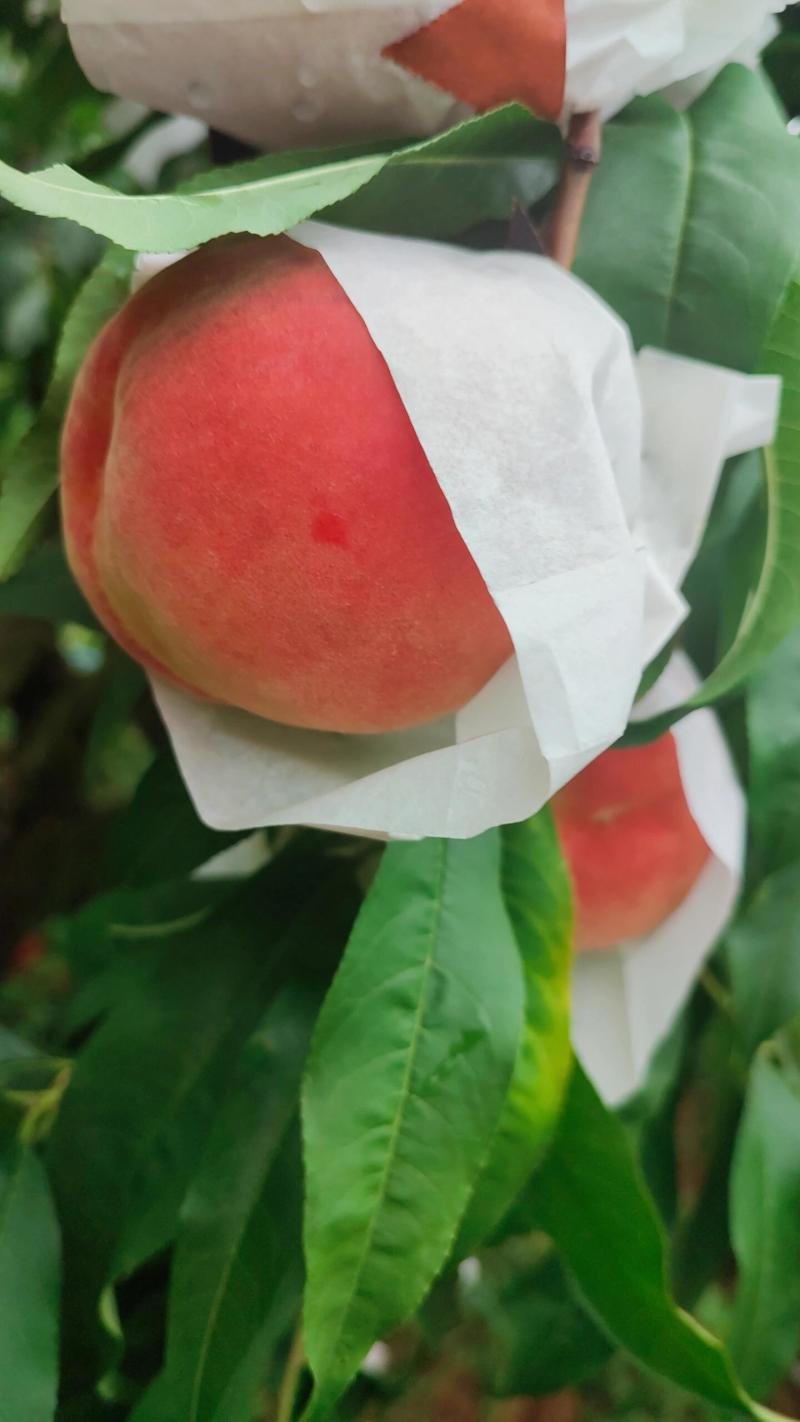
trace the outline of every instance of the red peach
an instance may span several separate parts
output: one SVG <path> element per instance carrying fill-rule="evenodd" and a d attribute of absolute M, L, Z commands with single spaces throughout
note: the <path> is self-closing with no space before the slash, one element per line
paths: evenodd
<path fill-rule="evenodd" d="M 47 950 L 45 940 L 38 931 L 29 931 L 18 940 L 12 952 L 6 976 L 11 977 L 28 971 L 38 964 L 45 955 Z"/>
<path fill-rule="evenodd" d="M 292 725 L 341 732 L 382 732 L 432 720 L 468 702 L 513 651 L 507 629 L 457 528 L 385 363 L 363 321 L 319 254 L 285 237 L 259 238 L 243 235 L 219 239 L 160 273 L 131 298 L 94 341 L 75 384 L 62 444 L 63 511 L 68 557 L 77 580 L 107 630 L 143 665 L 192 693 Z"/>
<path fill-rule="evenodd" d="M 576 777 L 553 799 L 557 830 L 572 877 L 576 908 L 576 945 L 579 950 L 608 948 L 651 932 L 686 898 L 711 853 L 690 811 L 684 791 L 674 736 L 669 733 L 642 747 L 606 751 Z"/>

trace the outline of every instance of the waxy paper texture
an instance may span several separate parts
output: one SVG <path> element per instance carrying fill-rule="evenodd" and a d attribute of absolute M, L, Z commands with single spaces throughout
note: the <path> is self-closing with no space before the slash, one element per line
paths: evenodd
<path fill-rule="evenodd" d="M 451 125 L 472 112 L 451 95 L 382 57 L 382 48 L 406 37 L 453 7 L 453 0 L 275 0 L 82 0 L 63 0 L 62 10 L 79 61 L 97 87 L 169 112 L 189 113 L 261 147 L 306 146 L 355 138 L 426 136 Z M 567 110 L 597 107 L 610 116 L 637 95 L 680 84 L 675 96 L 684 101 L 700 91 L 724 63 L 736 58 L 752 64 L 772 33 L 771 15 L 785 8 L 783 0 L 566 0 L 567 40 Z"/>
<path fill-rule="evenodd" d="M 575 110 L 599 108 L 609 117 L 637 96 L 681 86 L 669 95 L 680 103 L 692 101 L 727 62 L 735 61 L 753 65 L 777 29 L 773 16 L 785 8 L 785 0 L 567 0 L 568 32 L 567 71 L 567 108 Z"/>
<path fill-rule="evenodd" d="M 673 1022 L 732 912 L 740 887 L 745 845 L 746 805 L 722 732 L 713 712 L 701 708 L 673 726 L 685 793 L 691 812 L 712 853 L 696 883 L 683 903 L 650 935 L 608 951 L 585 952 L 576 956 L 573 979 L 572 1032 L 577 1053 L 602 1096 L 613 1106 L 630 1096 L 642 1085 L 652 1054 Z M 663 711 L 691 696 L 700 682 L 686 657 L 676 653 L 656 685 L 636 707 L 637 718 Z"/>
<path fill-rule="evenodd" d="M 373 736 L 338 735 L 279 726 L 242 711 L 198 701 L 157 679 L 153 688 L 199 816 L 216 829 L 302 823 L 400 837 L 465 836 L 528 816 L 624 731 L 643 668 L 686 615 L 678 585 L 696 549 L 725 457 L 770 440 L 780 387 L 772 377 L 749 377 L 650 351 L 635 362 L 625 327 L 585 286 L 545 259 L 512 252 L 476 253 L 433 243 L 365 234 L 308 224 L 294 235 L 321 252 L 360 313 L 386 360 L 459 528 L 508 626 L 517 653 L 470 703 L 451 718 L 405 732 Z"/>

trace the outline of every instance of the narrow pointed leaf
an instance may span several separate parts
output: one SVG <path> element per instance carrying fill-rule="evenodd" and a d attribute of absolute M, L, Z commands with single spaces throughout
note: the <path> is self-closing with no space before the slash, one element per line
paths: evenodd
<path fill-rule="evenodd" d="M 533 1177 L 526 1199 L 530 1224 L 546 1231 L 555 1242 L 584 1299 L 600 1325 L 639 1362 L 712 1405 L 765 1421 L 776 1416 L 752 1400 L 739 1383 L 723 1344 L 676 1305 L 669 1289 L 665 1239 L 657 1212 L 639 1174 L 623 1125 L 606 1109 L 577 1063 L 558 1130 L 541 1170 Z"/>
<path fill-rule="evenodd" d="M 356 189 L 381 169 L 390 154 L 362 155 L 336 160 L 333 149 L 327 161 L 316 161 L 305 167 L 297 163 L 287 172 L 285 158 L 278 172 L 265 177 L 242 180 L 236 186 L 216 187 L 185 194 L 124 195 L 85 177 L 62 164 L 34 173 L 22 173 L 0 160 L 0 195 L 21 208 L 45 217 L 70 219 L 122 246 L 137 251 L 174 251 L 192 247 L 234 230 L 266 235 L 279 232 Z"/>
<path fill-rule="evenodd" d="M 97 1317 L 102 1292 L 160 1250 L 174 1237 L 178 1214 L 241 1045 L 253 1029 L 299 956 L 318 944 L 313 929 L 325 880 L 341 871 L 324 870 L 317 859 L 285 854 L 197 925 L 163 938 L 156 936 L 133 942 L 132 957 L 138 968 L 80 1054 L 49 1145 L 49 1160 L 65 1238 L 66 1316 L 70 1334 L 68 1363 L 77 1376 L 93 1373 L 110 1348 Z M 309 903 L 307 889 L 310 875 L 320 886 Z"/>
<path fill-rule="evenodd" d="M 276 1337 L 290 1325 L 303 1288 L 300 1219 L 301 1182 L 297 1128 L 300 1080 L 318 1002 L 308 989 L 291 986 L 269 1007 L 261 1025 L 247 1042 L 182 1210 L 171 1275 L 166 1366 L 162 1375 L 135 1412 L 131 1422 L 167 1422 L 178 1415 L 187 1422 L 212 1422 L 224 1403 L 226 1422 L 251 1422 L 257 1391 Z"/>
<path fill-rule="evenodd" d="M 478 1181 L 456 1244 L 456 1256 L 463 1257 L 492 1235 L 536 1165 L 555 1128 L 562 1105 L 572 1061 L 569 1026 L 569 997 L 572 937 L 572 910 L 570 882 L 550 815 L 545 810 L 531 820 L 506 827 L 502 833 L 502 881 L 506 904 L 519 947 L 525 981 L 525 1020 L 516 1065 L 489 1159 Z"/>
<path fill-rule="evenodd" d="M 8 1142 L 0 1151 L 0 1422 L 51 1422 L 55 1414 L 58 1378 L 58 1319 L 60 1276 L 60 1249 L 57 1224 L 44 1169 L 36 1154 L 16 1142 Z"/>
<path fill-rule="evenodd" d="M 798 688 L 800 684 L 800 632 L 799 628 L 774 651 L 750 682 L 747 691 L 747 719 L 750 773 L 750 811 L 752 835 L 763 864 L 773 871 L 783 868 L 797 858 L 800 841 L 800 722 L 797 715 Z"/>
<path fill-rule="evenodd" d="M 536 119 L 528 110 L 516 105 L 510 105 L 456 127 L 427 144 L 400 150 L 368 184 L 325 211 L 323 218 L 350 226 L 398 234 L 441 238 L 459 236 L 472 226 L 493 219 L 506 222 L 517 204 L 527 208 L 542 198 L 557 183 L 561 158 L 561 137 L 556 127 Z"/>
<path fill-rule="evenodd" d="M 773 1035 L 792 1017 L 800 1013 L 800 862 L 795 861 L 761 881 L 746 908 L 729 930 L 725 940 L 725 950 L 730 971 L 737 1030 L 748 1051 L 755 1051 L 761 1042 Z"/>
<path fill-rule="evenodd" d="M 731 1234 L 739 1270 L 729 1345 L 740 1375 L 755 1396 L 767 1396 L 789 1371 L 800 1347 L 800 1194 L 800 1020 L 793 1027 L 762 1046 L 754 1060 L 743 1120 L 739 1131 L 731 1176 Z"/>
<path fill-rule="evenodd" d="M 343 203 L 332 214 L 347 222 L 363 219 L 363 225 L 372 225 L 383 206 L 387 211 L 388 230 L 448 235 L 488 216 L 506 216 L 515 197 L 531 203 L 550 188 L 558 171 L 558 130 L 534 120 L 522 107 L 513 105 L 431 139 L 403 146 L 391 143 L 332 148 L 266 156 L 196 177 L 177 193 L 140 196 L 123 195 L 60 164 L 40 172 L 23 173 L 0 161 L 0 194 L 23 209 L 50 217 L 71 219 L 125 247 L 141 251 L 177 251 L 235 230 L 267 235 L 283 231 L 319 211 Z M 361 210 L 343 202 L 389 167 L 398 169 Z"/>
<path fill-rule="evenodd" d="M 707 704 L 739 686 L 762 662 L 765 658 L 800 621 L 800 279 L 791 282 L 769 333 L 761 363 L 763 370 L 781 376 L 783 391 L 778 429 L 774 447 L 764 452 L 767 501 L 767 536 L 764 560 L 757 585 L 747 607 L 733 643 L 722 661 L 705 683 L 692 704 Z"/>
<path fill-rule="evenodd" d="M 167 748 L 157 758 L 142 779 L 131 803 L 112 825 L 105 856 L 107 877 L 110 883 L 136 886 L 180 876 L 197 867 L 240 839 L 243 835 L 212 830 L 199 819 L 177 766 L 171 749 Z"/>
<path fill-rule="evenodd" d="M 493 832 L 468 841 L 431 840 L 388 847 L 319 1020 L 304 1091 L 304 1125 L 307 1183 L 305 1242 L 308 1277 L 304 1313 L 305 1347 L 317 1384 L 311 1412 L 326 1416 L 374 1340 L 412 1314 L 445 1262 L 472 1187 L 490 1148 L 516 1059 L 522 1023 L 523 991 L 519 957 L 500 889 L 499 835 Z"/>

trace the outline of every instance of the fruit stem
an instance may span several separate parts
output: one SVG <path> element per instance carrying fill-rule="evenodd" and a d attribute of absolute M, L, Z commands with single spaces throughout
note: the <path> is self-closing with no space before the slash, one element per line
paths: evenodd
<path fill-rule="evenodd" d="M 548 234 L 548 256 L 568 270 L 572 268 L 577 250 L 583 215 L 594 171 L 600 161 L 602 145 L 602 120 L 598 110 L 573 114 L 569 122 L 562 173 Z"/>

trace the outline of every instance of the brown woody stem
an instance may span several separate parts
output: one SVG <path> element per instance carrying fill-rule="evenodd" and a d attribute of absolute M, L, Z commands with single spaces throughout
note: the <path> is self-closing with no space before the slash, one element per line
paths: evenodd
<path fill-rule="evenodd" d="M 565 156 L 561 179 L 548 233 L 548 256 L 567 269 L 571 269 L 576 255 L 583 215 L 593 174 L 600 160 L 602 143 L 602 119 L 597 110 L 572 115 L 567 134 Z"/>

